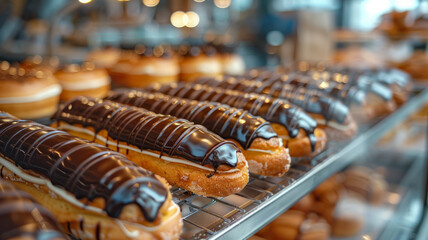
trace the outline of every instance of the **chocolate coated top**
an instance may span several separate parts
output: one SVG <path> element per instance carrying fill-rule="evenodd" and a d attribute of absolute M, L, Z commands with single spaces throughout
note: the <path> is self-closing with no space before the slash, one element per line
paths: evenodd
<path fill-rule="evenodd" d="M 273 97 L 286 99 L 296 105 L 300 107 L 309 113 L 322 115 L 327 121 L 333 120 L 340 123 L 344 123 L 349 113 L 349 109 L 339 101 L 316 89 L 306 89 L 308 88 L 287 84 L 283 84 L 280 82 L 273 83 L 269 82 L 261 82 L 226 76 L 221 77 L 223 78 L 199 78 L 196 82 L 201 84 L 227 89 L 235 90 L 243 92 L 265 94 Z"/>
<path fill-rule="evenodd" d="M 117 90 L 106 98 L 106 99 L 130 105 L 147 109 L 151 111 L 167 115 L 171 115 L 179 118 L 183 118 L 204 126 L 215 133 L 226 139 L 234 139 L 245 149 L 249 148 L 253 140 L 257 138 L 269 139 L 277 136 L 268 122 L 262 118 L 253 116 L 244 110 L 231 107 L 223 104 L 212 102 L 204 102 L 168 96 L 160 93 L 151 93 L 143 91 L 121 89 Z"/>
<path fill-rule="evenodd" d="M 60 226 L 51 213 L 46 209 L 37 203 L 31 196 L 24 192 L 19 190 L 5 180 L 1 179 L 0 182 L 0 217 L 2 224 L 0 224 L 0 239 L 6 239 L 19 238 L 45 240 L 55 239 L 59 240 L 68 238 L 61 233 Z"/>
<path fill-rule="evenodd" d="M 204 127 L 200 125 L 196 125 L 186 120 L 164 115 L 154 113 L 144 109 L 127 106 L 110 101 L 81 97 L 70 101 L 54 115 L 53 119 L 71 124 L 80 124 L 86 127 L 93 127 L 96 133 L 102 130 L 106 130 L 109 137 L 122 142 L 136 146 L 142 150 L 150 150 L 160 152 L 160 156 L 167 155 L 173 157 L 180 157 L 202 165 L 211 165 L 215 170 L 221 165 L 226 165 L 232 167 L 237 167 L 237 153 L 239 150 L 233 142 L 226 141 L 217 135 L 209 131 Z"/>
<path fill-rule="evenodd" d="M 156 179 L 152 173 L 141 168 L 132 163 L 123 155 L 115 152 L 101 145 L 75 137 L 67 133 L 27 120 L 19 120 L 6 113 L 0 113 L 0 153 L 20 167 L 27 170 L 31 170 L 50 180 L 53 185 L 64 189 L 71 193 L 78 199 L 85 199 L 92 201 L 97 198 L 103 198 L 106 204 L 104 209 L 109 216 L 118 218 L 123 207 L 129 204 L 136 204 L 139 208 L 147 221 L 152 222 L 157 218 L 160 209 L 167 197 L 168 191 L 162 183 Z"/>
<path fill-rule="evenodd" d="M 387 70 L 381 70 L 369 69 L 365 70 L 348 68 L 349 67 L 341 67 L 325 64 L 319 64 L 315 65 L 304 62 L 290 70 L 289 75 L 293 75 L 301 77 L 308 77 L 312 80 L 308 82 L 315 83 L 325 82 L 331 85 L 329 89 L 334 88 L 341 90 L 342 92 L 347 90 L 367 92 L 373 93 L 387 101 L 392 100 L 392 92 L 388 86 L 395 82 L 400 84 L 406 81 L 404 75 L 395 72 L 395 74 L 389 75 Z M 348 93 L 342 93 L 343 96 L 350 97 Z M 396 74 L 397 78 L 392 77 Z"/>
<path fill-rule="evenodd" d="M 293 105 L 286 100 L 273 98 L 263 95 L 245 93 L 217 88 L 212 88 L 199 84 L 195 84 L 177 83 L 179 84 L 161 85 L 153 85 L 145 89 L 148 91 L 155 92 L 160 92 L 168 95 L 202 101 L 206 101 L 219 102 L 233 107 L 245 109 L 255 116 L 259 116 L 273 123 L 277 123 L 284 126 L 288 131 L 291 138 L 296 137 L 300 128 L 304 130 L 311 141 L 313 150 L 315 147 L 316 138 L 314 135 L 314 131 L 317 125 L 315 121 L 299 108 Z"/>

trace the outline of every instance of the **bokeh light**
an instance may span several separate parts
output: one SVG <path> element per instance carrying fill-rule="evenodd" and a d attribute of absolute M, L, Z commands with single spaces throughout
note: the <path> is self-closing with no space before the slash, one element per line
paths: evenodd
<path fill-rule="evenodd" d="M 154 7 L 158 5 L 160 0 L 142 0 L 143 4 L 148 7 Z"/>
<path fill-rule="evenodd" d="M 192 28 L 196 27 L 199 23 L 200 19 L 198 14 L 196 12 L 190 11 L 186 13 L 188 20 L 187 24 L 186 25 L 187 27 Z"/>

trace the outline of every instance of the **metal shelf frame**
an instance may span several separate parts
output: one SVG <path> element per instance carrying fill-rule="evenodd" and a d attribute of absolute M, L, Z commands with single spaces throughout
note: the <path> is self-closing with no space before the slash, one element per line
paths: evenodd
<path fill-rule="evenodd" d="M 181 207 L 184 225 L 182 239 L 244 239 L 248 238 L 292 206 L 297 201 L 310 192 L 322 182 L 354 161 L 374 144 L 391 129 L 403 121 L 409 116 L 420 108 L 424 103 L 428 103 L 428 88 L 413 97 L 404 105 L 392 114 L 366 127 L 362 127 L 358 136 L 348 143 L 336 143 L 328 145 L 326 151 L 311 159 L 293 159 L 291 169 L 282 177 L 276 178 L 256 176 L 252 176 L 246 188 L 239 193 L 223 198 L 205 198 L 177 188 L 172 189 L 174 201 Z"/>

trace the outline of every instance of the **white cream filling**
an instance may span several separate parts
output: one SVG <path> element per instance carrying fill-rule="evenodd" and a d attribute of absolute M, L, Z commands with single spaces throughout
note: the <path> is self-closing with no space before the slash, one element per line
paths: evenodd
<path fill-rule="evenodd" d="M 328 126 L 341 131 L 346 131 L 348 130 L 347 126 L 342 125 L 338 123 L 332 121 L 328 121 L 327 123 L 327 127 Z M 326 120 L 322 119 L 315 119 L 318 124 L 322 125 L 326 125 Z"/>
<path fill-rule="evenodd" d="M 159 69 L 160 68 L 152 64 L 148 64 L 143 66 L 136 66 L 129 63 L 117 63 L 112 69 L 116 72 L 134 74 L 144 74 L 154 76 L 173 76 L 179 74 L 180 71 L 178 66 L 176 67 L 171 67 Z"/>
<path fill-rule="evenodd" d="M 186 165 L 209 171 L 214 172 L 214 169 L 209 168 L 187 160 L 183 160 L 181 159 L 164 156 L 161 157 L 159 154 L 145 150 L 141 150 L 137 148 L 131 146 L 120 144 L 119 143 L 119 148 L 122 148 L 130 150 L 135 152 L 144 154 L 162 159 L 169 162 L 178 163 Z M 69 124 L 63 123 L 61 123 L 57 128 L 61 130 L 69 130 L 77 132 L 86 134 L 92 136 L 94 136 L 94 132 L 88 129 L 73 126 Z M 97 134 L 96 138 L 104 143 L 107 143 L 108 145 L 117 146 L 117 143 L 115 142 L 110 141 L 103 137 Z M 216 172 L 221 173 L 229 173 L 241 171 L 240 170 L 236 168 L 225 171 L 221 171 L 219 170 Z"/>
<path fill-rule="evenodd" d="M 31 183 L 45 186 L 63 199 L 71 204 L 83 209 L 97 213 L 101 214 L 106 215 L 105 211 L 99 208 L 87 205 L 84 204 L 77 199 L 72 194 L 65 190 L 61 188 L 54 186 L 50 180 L 40 177 L 36 177 L 26 173 L 18 167 L 9 161 L 1 157 L 0 158 L 0 165 L 2 165 L 15 174 L 24 180 Z M 143 229 L 143 230 L 151 232 L 155 231 L 163 225 L 167 223 L 177 215 L 179 211 L 178 206 L 174 202 L 168 211 L 171 211 L 171 208 L 175 208 L 175 212 L 173 216 L 169 218 L 156 227 L 149 227 L 139 224 L 117 219 L 114 219 L 118 224 L 124 233 L 129 237 L 134 238 L 138 236 L 138 231 L 131 232 L 127 230 L 123 224 L 123 222 L 132 225 L 137 228 Z"/>
<path fill-rule="evenodd" d="M 60 81 L 60 83 L 63 89 L 72 91 L 75 90 L 82 90 L 99 88 L 107 85 L 110 84 L 110 78 L 107 76 L 103 77 L 101 77 L 83 81 L 79 82 L 68 82 Z"/>
<path fill-rule="evenodd" d="M 201 61 L 196 66 L 193 64 L 187 64 L 183 66 L 181 66 L 181 73 L 196 73 L 213 74 L 217 74 L 222 72 L 222 67 L 220 63 L 219 62 L 211 61 L 207 62 Z"/>
<path fill-rule="evenodd" d="M 43 100 L 51 97 L 58 96 L 61 92 L 62 88 L 59 84 L 55 84 L 55 85 L 50 86 L 43 91 L 42 91 L 30 96 L 12 97 L 8 97 L 0 98 L 0 104 L 24 103 L 33 102 Z"/>
<path fill-rule="evenodd" d="M 245 70 L 245 64 L 242 58 L 238 56 L 233 56 L 233 57 L 223 62 L 223 72 L 227 74 L 235 75 L 239 75 L 244 74 Z"/>
<path fill-rule="evenodd" d="M 260 152 L 272 155 L 275 154 L 275 151 L 268 150 L 262 149 L 252 148 L 248 148 L 247 151 Z M 279 146 L 277 147 L 281 147 L 283 146 L 283 142 L 281 141 L 279 141 Z M 287 149 L 286 149 L 287 151 L 289 150 Z"/>

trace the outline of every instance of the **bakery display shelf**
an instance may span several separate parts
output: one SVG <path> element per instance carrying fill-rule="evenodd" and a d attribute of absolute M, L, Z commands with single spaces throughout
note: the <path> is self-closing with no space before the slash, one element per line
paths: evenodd
<path fill-rule="evenodd" d="M 392 114 L 360 128 L 358 136 L 348 143 L 329 143 L 325 151 L 311 159 L 294 159 L 290 169 L 283 177 L 271 177 L 251 176 L 250 181 L 242 192 L 222 198 L 213 198 L 198 196 L 184 190 L 177 188 L 172 189 L 174 201 L 181 207 L 184 227 L 181 239 L 245 239 L 249 237 L 289 208 L 298 200 L 311 191 L 323 181 L 333 174 L 350 164 L 377 142 L 388 130 L 404 120 L 421 106 L 428 101 L 428 89 L 414 96 L 404 105 Z"/>

